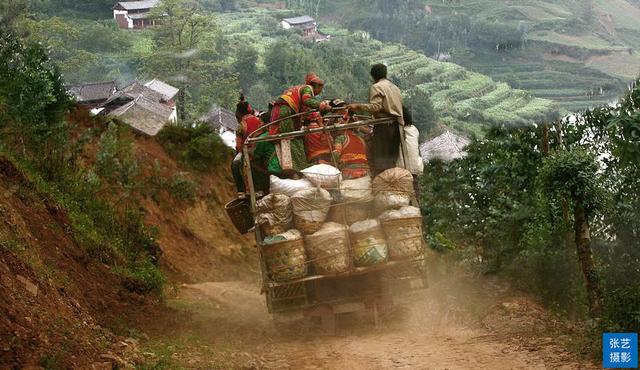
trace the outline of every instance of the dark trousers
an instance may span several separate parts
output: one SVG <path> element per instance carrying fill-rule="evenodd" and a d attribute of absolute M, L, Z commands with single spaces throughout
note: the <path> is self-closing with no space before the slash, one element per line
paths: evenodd
<path fill-rule="evenodd" d="M 242 174 L 243 170 L 243 159 L 242 153 L 238 153 L 234 158 L 231 164 L 231 169 L 233 177 L 236 187 L 237 191 L 242 193 L 246 192 L 245 182 Z"/>
<path fill-rule="evenodd" d="M 396 164 L 399 152 L 400 136 L 398 122 L 387 124 L 383 124 L 375 125 L 373 129 L 372 147 L 371 150 L 372 158 L 369 158 L 369 161 L 372 165 L 374 176 L 387 169 L 396 167 Z"/>

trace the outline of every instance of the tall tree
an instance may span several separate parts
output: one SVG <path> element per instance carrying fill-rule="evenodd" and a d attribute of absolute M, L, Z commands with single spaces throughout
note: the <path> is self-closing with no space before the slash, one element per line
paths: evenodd
<path fill-rule="evenodd" d="M 234 102 L 232 97 L 237 95 L 237 79 L 226 59 L 226 54 L 223 50 L 225 41 L 212 16 L 204 14 L 201 10 L 198 2 L 189 0 L 163 0 L 158 7 L 153 10 L 153 15 L 161 20 L 161 25 L 153 29 L 156 48 L 145 59 L 144 70 L 147 77 L 159 78 L 177 86 L 181 89 L 178 106 L 180 119 L 191 119 L 197 117 L 215 103 L 220 105 L 229 106 Z"/>
<path fill-rule="evenodd" d="M 238 76 L 238 80 L 240 87 L 243 91 L 248 92 L 253 84 L 257 81 L 257 76 L 258 72 L 257 67 L 258 53 L 256 49 L 249 45 L 241 45 L 236 52 L 235 55 L 234 69 Z"/>

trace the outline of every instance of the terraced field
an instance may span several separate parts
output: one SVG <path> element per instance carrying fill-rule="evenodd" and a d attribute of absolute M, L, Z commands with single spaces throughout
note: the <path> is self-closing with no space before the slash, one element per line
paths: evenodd
<path fill-rule="evenodd" d="M 493 23 L 510 27 L 513 37 L 520 40 L 499 51 L 489 42 L 471 42 L 462 45 L 453 31 L 450 41 L 446 32 L 439 36 L 443 42 L 456 46 L 448 50 L 453 55 L 452 61 L 474 71 L 490 76 L 493 80 L 507 83 L 512 87 L 529 91 L 535 96 L 555 100 L 564 111 L 578 111 L 615 100 L 632 80 L 640 74 L 640 4 L 635 0 L 486 0 L 442 1 L 424 0 L 430 7 L 429 14 L 425 16 L 425 23 L 436 23 L 440 19 L 451 23 L 450 28 L 458 33 L 469 31 L 473 35 L 480 33 L 484 35 L 480 40 L 500 40 L 490 31 L 481 26 Z M 325 21 L 349 25 L 349 13 L 354 12 L 366 12 L 370 9 L 357 9 L 341 0 L 325 0 Z M 414 42 L 411 46 L 417 50 L 422 47 Z M 430 32 L 418 28 L 415 32 Z M 458 18 L 467 20 L 455 23 Z M 404 40 L 401 35 L 395 40 Z M 387 34 L 387 39 L 395 39 Z"/>
<path fill-rule="evenodd" d="M 618 97 L 624 84 L 622 79 L 582 65 L 577 63 L 556 60 L 552 61 L 537 60 L 520 63 L 513 61 L 506 63 L 498 64 L 487 62 L 478 58 L 469 63 L 474 70 L 489 75 L 495 80 L 507 83 L 512 87 L 526 90 L 537 97 L 553 100 L 563 109 L 570 112 L 579 111 L 597 105 L 609 103 Z"/>
<path fill-rule="evenodd" d="M 525 1 L 478 0 L 461 2 L 433 3 L 433 13 L 439 15 L 462 14 L 478 20 L 487 19 L 517 27 L 526 26 L 528 30 L 526 47 L 517 46 L 507 52 L 497 53 L 491 50 L 474 49 L 471 57 L 456 61 L 470 69 L 491 76 L 494 80 L 507 83 L 513 87 L 530 91 L 534 96 L 555 100 L 564 111 L 578 111 L 615 100 L 625 88 L 627 83 L 640 75 L 640 7 L 627 0 L 593 0 L 591 8 L 586 3 L 569 0 L 535 0 Z M 590 12 L 591 20 L 577 19 Z"/>
<path fill-rule="evenodd" d="M 513 89 L 504 83 L 497 83 L 488 76 L 468 70 L 456 64 L 436 61 L 421 54 L 398 45 L 386 44 L 376 41 L 370 41 L 359 52 L 369 60 L 385 62 L 394 76 L 410 76 L 414 86 L 425 91 L 430 95 L 436 109 L 446 122 L 455 126 L 467 127 L 474 124 L 485 123 L 524 124 L 552 119 L 558 114 L 557 105 L 552 101 L 535 97 L 526 91 Z"/>
<path fill-rule="evenodd" d="M 554 119 L 559 113 L 557 104 L 550 100 L 538 98 L 526 91 L 511 88 L 508 84 L 495 81 L 491 78 L 480 73 L 470 71 L 456 64 L 436 61 L 424 55 L 398 44 L 385 43 L 375 40 L 368 40 L 353 34 L 348 36 L 344 30 L 333 28 L 343 36 L 329 42 L 346 42 L 355 55 L 371 62 L 382 62 L 388 65 L 391 77 L 406 91 L 415 88 L 423 90 L 429 94 L 442 122 L 459 130 L 477 132 L 481 126 L 492 123 L 507 124 L 525 124 Z M 261 10 L 256 12 L 228 13 L 219 16 L 219 23 L 227 34 L 236 39 L 251 43 L 263 52 L 274 39 L 273 30 L 268 30 L 265 25 L 273 25 L 275 20 L 281 13 Z"/>

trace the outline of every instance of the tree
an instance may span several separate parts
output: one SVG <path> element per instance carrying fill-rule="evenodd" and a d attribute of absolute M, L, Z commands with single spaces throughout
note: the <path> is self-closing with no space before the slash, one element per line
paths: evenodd
<path fill-rule="evenodd" d="M 69 99 L 64 88 L 60 74 L 56 66 L 50 60 L 45 50 L 41 45 L 35 44 L 24 45 L 16 36 L 0 31 L 0 78 L 3 82 L 0 86 L 0 96 L 5 103 L 5 116 L 1 121 L 6 122 L 13 122 L 24 128 L 26 132 L 32 130 L 39 135 L 34 134 L 34 138 L 48 136 L 47 128 L 58 123 L 62 118 L 69 105 Z"/>
<path fill-rule="evenodd" d="M 156 48 L 145 59 L 143 69 L 146 76 L 150 78 L 160 78 L 180 88 L 181 92 L 178 98 L 179 119 L 188 120 L 197 118 L 215 103 L 230 107 L 238 93 L 237 78 L 226 58 L 224 37 L 211 16 L 203 14 L 197 2 L 188 0 L 163 0 L 158 7 L 154 9 L 152 15 L 162 19 L 161 25 L 153 29 Z"/>
<path fill-rule="evenodd" d="M 15 140 L 3 140 L 3 144 L 19 141 L 21 148 L 18 148 L 27 161 L 33 157 L 37 167 L 43 171 L 44 176 L 49 178 L 61 173 L 60 169 L 67 166 L 69 151 L 67 126 L 63 119 L 70 105 L 70 100 L 63 85 L 61 76 L 57 68 L 49 59 L 42 45 L 32 43 L 25 45 L 15 36 L 0 30 L 0 100 L 0 131 L 8 130 Z"/>
<path fill-rule="evenodd" d="M 252 85 L 256 82 L 258 74 L 257 66 L 258 52 L 252 46 L 242 44 L 235 53 L 236 60 L 234 63 L 234 69 L 238 76 L 238 81 L 241 89 L 245 92 L 250 91 Z"/>
<path fill-rule="evenodd" d="M 560 151 L 545 159 L 541 172 L 541 178 L 549 193 L 557 193 L 560 198 L 567 198 L 572 200 L 574 212 L 574 232 L 576 249 L 586 288 L 590 315 L 595 318 L 599 317 L 602 311 L 603 295 L 599 274 L 595 266 L 591 244 L 591 234 L 589 222 L 595 211 L 602 203 L 602 181 L 598 175 L 598 165 L 594 157 L 590 155 L 585 151 L 580 149 L 574 149 L 567 151 Z"/>
<path fill-rule="evenodd" d="M 29 5 L 28 0 L 2 0 L 0 3 L 0 29 L 3 29 L 16 31 L 14 28 L 15 23 L 22 19 L 26 14 Z"/>
<path fill-rule="evenodd" d="M 426 139 L 431 131 L 436 127 L 437 121 L 437 116 L 432 103 L 428 94 L 418 87 L 415 87 L 410 93 L 406 103 L 405 103 L 411 111 L 414 124 L 418 129 L 420 133 L 420 142 Z"/>

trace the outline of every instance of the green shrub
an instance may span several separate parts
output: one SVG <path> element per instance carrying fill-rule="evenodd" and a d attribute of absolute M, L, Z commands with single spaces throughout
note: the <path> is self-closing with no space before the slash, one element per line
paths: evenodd
<path fill-rule="evenodd" d="M 168 189 L 173 198 L 180 201 L 184 201 L 191 202 L 195 199 L 197 186 L 197 183 L 191 179 L 187 177 L 185 177 L 183 173 L 178 173 L 173 176 L 171 180 L 168 184 Z"/>
<path fill-rule="evenodd" d="M 141 260 L 140 262 L 134 263 L 124 268 L 115 270 L 122 276 L 124 287 L 129 291 L 143 294 L 150 293 L 161 295 L 163 286 L 165 281 L 165 278 L 159 269 L 153 264 L 146 260 Z"/>
<path fill-rule="evenodd" d="M 167 125 L 159 132 L 157 138 L 171 156 L 181 161 L 193 169 L 200 171 L 207 171 L 219 164 L 231 153 L 231 149 L 227 147 L 217 133 L 208 124 L 199 124 L 194 126 Z"/>
<path fill-rule="evenodd" d="M 125 136 L 127 129 L 123 126 L 118 126 L 114 123 L 110 123 L 105 131 L 101 136 L 98 149 L 96 156 L 96 166 L 99 175 L 110 180 L 117 181 L 124 185 L 129 185 L 133 184 L 140 171 L 134 152 L 134 148 L 132 139 Z"/>

